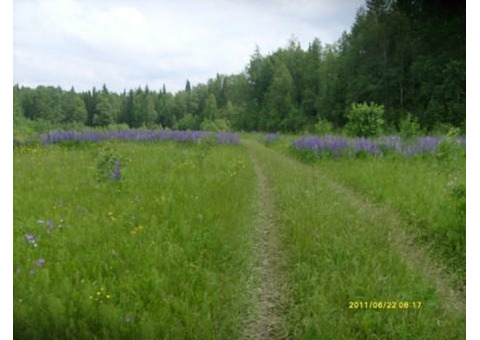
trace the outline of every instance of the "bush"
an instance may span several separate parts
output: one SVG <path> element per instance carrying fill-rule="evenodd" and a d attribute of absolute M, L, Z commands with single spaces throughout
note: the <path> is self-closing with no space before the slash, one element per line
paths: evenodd
<path fill-rule="evenodd" d="M 206 119 L 201 123 L 200 128 L 200 130 L 205 131 L 210 131 L 214 132 L 223 131 L 230 131 L 230 129 L 228 120 L 224 119 L 218 119 L 214 120 Z"/>
<path fill-rule="evenodd" d="M 465 152 L 465 148 L 461 145 L 457 138 L 460 132 L 460 128 L 451 128 L 446 135 L 442 141 L 438 146 L 436 153 L 436 157 L 441 163 L 445 169 L 450 169 L 454 168 L 458 164 L 457 160 L 462 157 L 466 156 Z"/>
<path fill-rule="evenodd" d="M 362 104 L 354 103 L 347 114 L 348 122 L 345 128 L 349 135 L 360 137 L 376 137 L 381 133 L 384 123 L 383 117 L 384 115 L 384 106 L 371 103 L 370 104 L 364 103 Z"/>
<path fill-rule="evenodd" d="M 409 112 L 405 117 L 401 119 L 399 129 L 400 127 L 400 134 L 403 139 L 411 139 L 419 135 L 421 131 L 420 126 L 420 125 L 417 118 L 412 116 Z"/>
<path fill-rule="evenodd" d="M 436 136 L 442 136 L 447 134 L 452 131 L 455 127 L 452 124 L 448 123 L 436 122 L 438 123 L 435 123 L 431 130 L 430 134 Z"/>
<path fill-rule="evenodd" d="M 100 150 L 97 156 L 96 160 L 96 164 L 97 174 L 100 181 L 106 181 L 110 180 L 115 181 L 119 181 L 121 178 L 121 171 L 128 161 L 128 159 L 118 153 L 116 149 L 110 144 L 105 144 Z"/>
<path fill-rule="evenodd" d="M 333 125 L 330 121 L 326 120 L 328 119 L 320 118 L 316 124 L 315 123 L 314 130 L 315 134 L 322 136 L 329 134 L 331 134 L 333 130 Z"/>
<path fill-rule="evenodd" d="M 197 126 L 197 123 L 195 117 L 191 114 L 186 114 L 185 116 L 180 119 L 180 120 L 174 127 L 175 130 L 196 130 Z"/>

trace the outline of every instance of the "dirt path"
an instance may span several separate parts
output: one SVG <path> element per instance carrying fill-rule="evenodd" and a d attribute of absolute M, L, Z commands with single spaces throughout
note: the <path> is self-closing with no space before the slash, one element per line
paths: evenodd
<path fill-rule="evenodd" d="M 269 182 L 253 152 L 248 147 L 249 142 L 245 143 L 251 158 L 257 178 L 257 186 L 259 203 L 257 221 L 257 226 L 254 237 L 254 256 L 257 260 L 255 270 L 257 274 L 258 286 L 253 298 L 255 302 L 255 310 L 248 323 L 245 334 L 247 339 L 282 339 L 287 336 L 282 326 L 280 316 L 282 305 L 285 301 L 284 286 L 281 274 L 282 259 L 275 222 L 273 200 Z"/>

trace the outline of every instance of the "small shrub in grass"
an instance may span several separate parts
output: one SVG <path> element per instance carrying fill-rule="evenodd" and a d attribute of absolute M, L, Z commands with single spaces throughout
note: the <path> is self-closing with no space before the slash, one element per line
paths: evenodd
<path fill-rule="evenodd" d="M 128 159 L 118 153 L 118 151 L 110 144 L 105 144 L 100 150 L 97 156 L 96 161 L 96 165 L 97 173 L 99 180 L 104 181 L 117 181 L 121 180 L 121 173 L 122 169 L 128 161 Z"/>
<path fill-rule="evenodd" d="M 326 119 L 322 118 L 321 117 L 315 125 L 314 128 L 315 135 L 316 134 L 320 136 L 324 136 L 332 133 L 333 129 L 333 124 L 329 121 Z"/>
<path fill-rule="evenodd" d="M 360 137 L 376 137 L 381 133 L 384 123 L 384 106 L 371 103 L 370 104 L 364 103 L 360 104 L 354 103 L 347 114 L 348 122 L 345 128 L 349 135 Z"/>

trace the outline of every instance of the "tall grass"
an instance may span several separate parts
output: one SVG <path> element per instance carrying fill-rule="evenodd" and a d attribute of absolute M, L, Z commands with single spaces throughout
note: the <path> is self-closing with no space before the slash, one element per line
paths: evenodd
<path fill-rule="evenodd" d="M 458 278 L 458 284 L 464 284 L 466 272 L 466 224 L 465 195 L 466 181 L 465 160 L 458 160 L 454 166 L 448 166 L 432 157 L 425 158 L 399 159 L 390 158 L 354 160 L 348 159 L 336 160 L 325 160 L 316 164 L 315 168 L 320 172 L 325 174 L 377 202 L 387 204 L 400 213 L 411 226 L 410 232 L 417 235 L 419 239 L 432 246 L 440 258 Z"/>
<path fill-rule="evenodd" d="M 291 338 L 302 339 L 455 339 L 465 337 L 465 320 L 463 315 L 451 310 L 449 305 L 442 300 L 434 281 L 423 273 L 422 268 L 408 261 L 408 256 L 395 246 L 390 236 L 393 226 L 385 225 L 386 219 L 375 210 L 361 203 L 362 199 L 349 197 L 342 191 L 316 168 L 304 164 L 251 141 L 257 158 L 263 160 L 264 169 L 271 182 L 275 199 L 276 219 L 287 261 L 284 273 L 287 277 L 290 295 L 290 304 L 284 311 L 284 320 Z M 364 302 L 387 301 L 398 303 L 396 309 L 349 308 L 351 302 Z M 424 307 L 403 309 L 398 308 L 400 301 L 420 301 Z"/>
<path fill-rule="evenodd" d="M 431 246 L 436 255 L 456 277 L 459 289 L 465 284 L 466 268 L 466 175 L 465 138 L 447 136 L 440 137 L 425 137 L 411 141 L 405 141 L 399 138 L 389 137 L 380 138 L 377 144 L 382 146 L 383 154 L 379 155 L 374 152 L 367 152 L 360 156 L 358 152 L 353 158 L 345 149 L 357 147 L 359 140 L 349 142 L 339 137 L 329 137 L 321 139 L 314 137 L 300 138 L 286 137 L 271 146 L 275 149 L 298 158 L 313 165 L 319 172 L 344 185 L 353 189 L 358 193 L 378 203 L 386 204 L 401 215 L 410 227 L 409 233 L 417 236 L 418 240 Z M 335 157 L 335 153 L 340 149 L 338 145 L 345 146 L 344 152 L 337 152 L 343 157 Z M 302 149 L 290 147 L 298 144 L 305 147 Z"/>
<path fill-rule="evenodd" d="M 167 338 L 209 339 L 214 338 L 239 338 L 249 305 L 249 269 L 252 261 L 250 231 L 253 212 L 254 174 L 247 156 L 239 146 L 226 146 L 115 142 L 112 147 L 131 161 L 121 169 L 121 179 L 99 181 L 95 164 L 101 144 L 91 144 L 68 148 L 56 146 L 17 148 L 14 153 L 14 336 L 19 339 L 118 338 L 144 339 Z"/>

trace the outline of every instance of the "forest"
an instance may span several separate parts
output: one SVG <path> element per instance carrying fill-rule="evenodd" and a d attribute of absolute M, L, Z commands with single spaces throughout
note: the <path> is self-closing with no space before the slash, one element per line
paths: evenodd
<path fill-rule="evenodd" d="M 442 0 L 368 0 L 358 11 L 350 32 L 345 32 L 334 44 L 326 44 L 316 38 L 305 47 L 292 37 L 285 46 L 265 55 L 257 46 L 243 72 L 230 75 L 218 74 L 204 83 L 192 84 L 187 79 L 184 90 L 171 94 L 165 85 L 160 89 L 151 89 L 146 85 L 119 93 L 109 91 L 106 85 L 83 92 L 51 86 L 25 87 L 17 84 L 13 88 L 14 134 L 26 134 L 60 128 L 102 127 L 121 124 L 126 128 L 165 128 L 179 130 L 209 130 L 258 131 L 292 133 L 314 132 L 319 122 L 339 131 L 348 123 L 348 109 L 355 103 L 373 103 L 384 108 L 384 132 L 397 132 L 404 121 L 417 124 L 424 133 L 445 132 L 451 127 L 458 127 L 465 134 L 466 108 L 466 67 L 465 2 L 453 2 Z"/>

